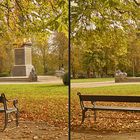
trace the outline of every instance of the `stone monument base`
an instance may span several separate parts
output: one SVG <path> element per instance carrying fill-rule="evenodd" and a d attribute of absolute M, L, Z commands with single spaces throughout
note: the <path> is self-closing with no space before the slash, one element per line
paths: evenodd
<path fill-rule="evenodd" d="M 24 76 L 18 76 L 16 77 L 0 77 L 0 82 L 31 82 L 29 78 L 30 77 Z"/>
<path fill-rule="evenodd" d="M 29 76 L 30 74 L 30 73 L 34 67 L 31 65 L 15 65 L 13 68 L 12 72 L 12 76 Z"/>
<path fill-rule="evenodd" d="M 14 77 L 8 79 L 10 80 L 8 81 L 13 80 L 11 81 L 16 81 L 17 78 L 17 81 L 22 81 L 22 79 L 25 79 L 23 81 L 31 81 L 29 82 L 33 81 L 31 82 L 36 81 L 37 81 L 37 76 L 33 65 L 15 65 L 13 68 L 12 72 L 12 76 Z"/>
<path fill-rule="evenodd" d="M 24 76 L 28 78 L 30 82 L 31 81 L 37 81 L 37 76 L 34 66 L 32 64 L 32 59 L 31 55 L 32 57 L 31 48 L 31 42 L 27 42 L 25 43 L 19 48 L 15 48 L 14 50 L 14 54 L 15 60 L 13 68 L 11 74 L 11 76 L 15 77 L 19 76 L 20 77 Z M 18 78 L 11 78 L 11 80 L 13 80 L 17 79 L 17 81 L 19 81 Z"/>

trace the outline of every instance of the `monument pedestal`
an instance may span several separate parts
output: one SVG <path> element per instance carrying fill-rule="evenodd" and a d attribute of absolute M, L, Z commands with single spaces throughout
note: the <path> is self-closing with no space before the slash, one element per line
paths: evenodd
<path fill-rule="evenodd" d="M 31 71 L 33 71 L 31 70 L 35 68 L 31 65 L 16 65 L 13 67 L 12 74 L 14 76 L 29 76 Z"/>
<path fill-rule="evenodd" d="M 16 76 L 12 77 L 0 77 L 0 82 L 29 82 L 32 81 L 28 78 L 30 77 L 25 76 Z"/>
<path fill-rule="evenodd" d="M 15 56 L 15 63 L 12 70 L 12 74 L 13 78 L 15 76 L 24 76 L 29 77 L 30 81 L 37 81 L 37 76 L 33 65 L 32 64 L 32 59 L 31 55 L 32 57 L 31 50 L 31 44 L 26 44 L 28 43 L 22 45 L 24 46 L 20 48 L 16 48 L 14 51 L 16 52 L 14 52 Z"/>

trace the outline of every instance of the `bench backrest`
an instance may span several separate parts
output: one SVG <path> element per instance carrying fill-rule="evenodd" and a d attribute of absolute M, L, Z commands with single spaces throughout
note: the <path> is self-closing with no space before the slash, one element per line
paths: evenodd
<path fill-rule="evenodd" d="M 79 92 L 76 94 L 79 95 L 80 101 L 89 101 L 93 102 L 97 101 L 112 102 L 132 102 L 139 103 L 140 101 L 140 96 L 117 96 L 103 95 L 81 95 L 81 93 Z"/>

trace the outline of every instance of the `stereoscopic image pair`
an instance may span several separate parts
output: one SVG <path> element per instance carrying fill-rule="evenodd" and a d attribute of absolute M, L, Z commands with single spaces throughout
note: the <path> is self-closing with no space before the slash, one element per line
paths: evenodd
<path fill-rule="evenodd" d="M 7 140 L 91 140 L 95 139 L 100 140 L 133 140 L 131 139 L 139 140 L 140 134 L 140 55 L 140 0 L 134 0 L 67 0 L 0 0 L 0 106 L 0 140 Z"/>

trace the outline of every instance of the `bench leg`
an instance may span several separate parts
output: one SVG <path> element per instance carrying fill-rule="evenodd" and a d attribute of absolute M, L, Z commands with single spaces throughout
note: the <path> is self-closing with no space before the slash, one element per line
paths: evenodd
<path fill-rule="evenodd" d="M 9 114 L 5 113 L 5 122 L 3 132 L 6 128 L 8 123 L 8 115 Z"/>
<path fill-rule="evenodd" d="M 80 123 L 83 123 L 85 118 L 85 114 L 86 110 L 82 110 L 82 122 Z"/>
<path fill-rule="evenodd" d="M 18 120 L 19 116 L 19 112 L 17 112 L 19 111 L 15 112 L 16 122 L 16 126 L 20 125 L 19 124 Z"/>
<path fill-rule="evenodd" d="M 96 122 L 96 110 L 94 110 L 94 122 Z"/>

